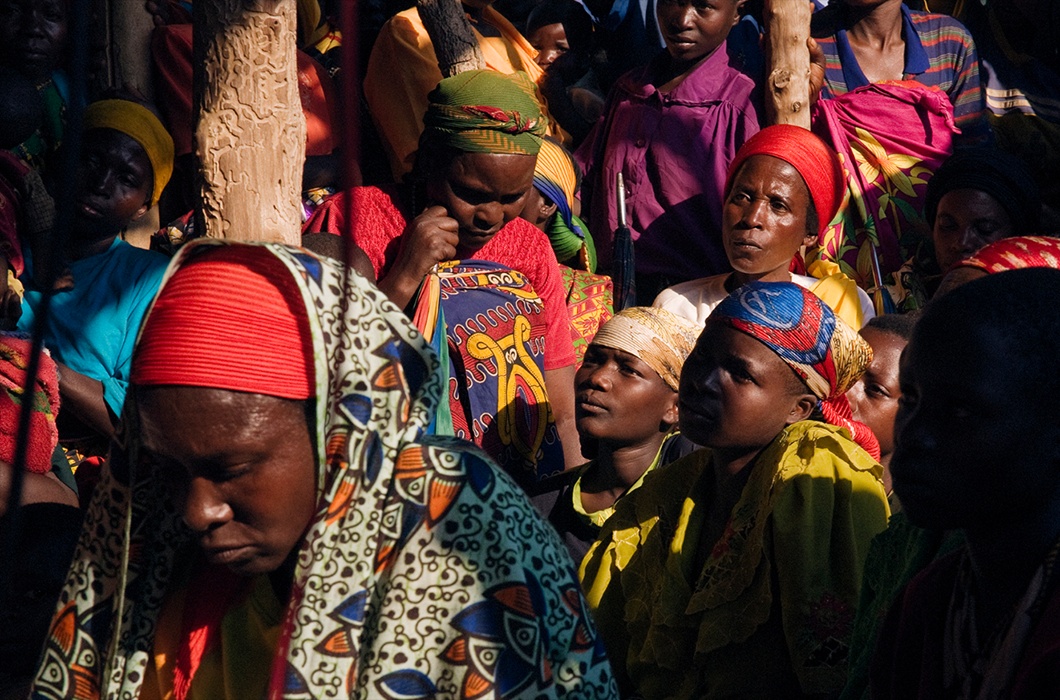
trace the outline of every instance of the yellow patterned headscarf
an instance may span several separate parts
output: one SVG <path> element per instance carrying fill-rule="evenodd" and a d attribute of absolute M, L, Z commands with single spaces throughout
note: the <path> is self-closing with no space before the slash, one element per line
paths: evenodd
<path fill-rule="evenodd" d="M 154 207 L 172 174 L 174 159 L 174 144 L 171 136 L 156 116 L 144 106 L 128 100 L 116 99 L 96 101 L 87 107 L 84 116 L 84 129 L 109 128 L 125 134 L 134 139 L 144 149 L 152 166 L 153 176 L 153 188 L 150 203 Z"/>
<path fill-rule="evenodd" d="M 505 74 L 490 70 L 472 70 L 443 79 L 428 97 L 429 103 L 424 119 L 424 131 L 420 142 L 440 143 L 464 152 L 538 155 L 543 137 L 547 131 L 547 120 L 541 112 L 536 86 L 524 72 Z"/>
<path fill-rule="evenodd" d="M 680 373 L 684 362 L 691 352 L 702 329 L 699 325 L 663 309 L 651 307 L 630 307 L 620 312 L 604 324 L 593 339 L 592 344 L 619 350 L 632 354 L 650 366 L 674 391 L 678 390 Z"/>

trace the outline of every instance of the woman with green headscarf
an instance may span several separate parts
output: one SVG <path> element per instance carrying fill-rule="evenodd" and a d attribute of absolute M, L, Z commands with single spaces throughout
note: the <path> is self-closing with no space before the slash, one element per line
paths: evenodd
<path fill-rule="evenodd" d="M 561 272 L 546 235 L 519 217 L 534 177 L 536 160 L 546 128 L 533 83 L 523 74 L 504 75 L 493 71 L 470 71 L 442 80 L 430 96 L 411 187 L 356 187 L 327 200 L 307 223 L 304 232 L 331 232 L 348 236 L 367 253 L 375 269 L 380 290 L 412 316 L 437 348 L 448 352 L 450 366 L 449 415 L 439 415 L 436 429 L 443 433 L 451 420 L 453 433 L 477 443 L 523 485 L 581 462 L 573 418 L 574 356 Z"/>

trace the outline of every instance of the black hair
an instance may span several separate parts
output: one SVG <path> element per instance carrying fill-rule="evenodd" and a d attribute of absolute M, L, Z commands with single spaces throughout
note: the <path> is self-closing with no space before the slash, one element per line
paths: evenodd
<path fill-rule="evenodd" d="M 820 225 L 818 212 L 811 195 L 809 198 L 809 202 L 806 214 L 807 231 L 807 235 L 817 237 L 819 234 L 819 229 Z M 808 194 L 809 192 L 809 188 L 807 188 Z"/>
<path fill-rule="evenodd" d="M 1018 390 L 1025 392 L 1028 405 L 1049 415 L 1060 413 L 1060 373 L 1056 369 L 1056 358 L 1060 356 L 1060 303 L 1060 270 L 1049 268 L 1032 268 L 996 273 L 970 282 L 931 302 L 925 310 L 913 333 L 913 340 L 961 337 L 981 329 L 992 334 L 992 338 L 1002 343 L 1013 372 L 1017 369 L 1029 381 L 1021 382 Z M 999 381 L 999 389 L 1005 385 Z"/>
<path fill-rule="evenodd" d="M 994 148 L 970 148 L 957 151 L 943 162 L 928 182 L 924 204 L 924 214 L 929 226 L 934 227 L 938 205 L 945 194 L 958 189 L 972 189 L 984 192 L 992 197 L 1009 215 L 1015 235 L 1029 235 L 1039 233 L 1041 206 L 1040 191 L 1027 166 L 1019 158 Z"/>
<path fill-rule="evenodd" d="M 24 142 L 42 125 L 45 117 L 45 109 L 43 100 L 32 81 L 14 68 L 3 66 L 0 70 L 0 148 L 11 149 Z"/>
<path fill-rule="evenodd" d="M 544 0 L 527 15 L 525 36 L 529 37 L 533 32 L 542 27 L 554 24 L 563 24 L 571 10 L 576 5 L 573 0 Z"/>
<path fill-rule="evenodd" d="M 878 315 L 871 319 L 865 324 L 864 328 L 869 328 L 901 338 L 907 341 L 911 338 L 915 326 L 921 315 L 919 311 L 905 313 L 894 313 Z"/>

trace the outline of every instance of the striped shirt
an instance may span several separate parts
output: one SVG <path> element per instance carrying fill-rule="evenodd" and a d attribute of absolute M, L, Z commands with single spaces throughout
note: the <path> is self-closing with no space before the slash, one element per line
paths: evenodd
<path fill-rule="evenodd" d="M 989 139 L 989 132 L 985 119 L 983 93 L 980 83 L 978 57 L 973 39 L 965 27 L 951 16 L 912 11 L 903 4 L 901 8 L 903 17 L 903 38 L 905 42 L 905 63 L 903 79 L 914 80 L 930 87 L 937 87 L 947 94 L 954 109 L 954 121 L 963 133 L 962 142 Z M 831 5 L 813 16 L 811 33 L 823 51 L 826 59 L 826 81 L 820 97 L 829 98 L 869 84 L 852 50 L 839 13 L 843 11 L 839 5 Z"/>

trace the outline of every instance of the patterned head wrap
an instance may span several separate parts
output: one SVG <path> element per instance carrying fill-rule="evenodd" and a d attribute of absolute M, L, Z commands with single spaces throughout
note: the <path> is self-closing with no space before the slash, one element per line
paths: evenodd
<path fill-rule="evenodd" d="M 712 312 L 710 318 L 754 337 L 773 351 L 790 366 L 820 401 L 845 393 L 865 371 L 872 358 L 872 347 L 854 330 L 841 321 L 827 305 L 808 290 L 791 283 L 752 282 L 733 292 Z"/>
<path fill-rule="evenodd" d="M 574 199 L 578 186 L 578 178 L 573 159 L 563 146 L 547 137 L 542 140 L 536 163 L 533 183 L 535 187 L 557 205 L 558 219 L 554 218 L 547 232 L 552 246 L 558 260 L 563 261 L 570 259 L 584 247 L 589 259 L 588 270 L 595 270 L 596 264 L 595 248 L 583 222 L 573 214 Z"/>
<path fill-rule="evenodd" d="M 152 207 L 156 204 L 173 172 L 174 154 L 174 144 L 171 136 L 156 116 L 144 106 L 128 100 L 116 99 L 96 101 L 86 108 L 84 116 L 84 129 L 109 128 L 125 134 L 134 139 L 144 149 L 152 166 L 153 176 L 153 189 L 150 202 Z"/>
<path fill-rule="evenodd" d="M 774 125 L 761 130 L 742 145 L 730 165 L 724 190 L 727 195 L 732 185 L 733 178 L 747 159 L 757 155 L 773 156 L 788 163 L 799 172 L 808 189 L 818 216 L 818 235 L 823 233 L 841 205 L 845 186 L 845 179 L 836 153 L 817 136 L 804 128 L 791 125 Z"/>
<path fill-rule="evenodd" d="M 428 142 L 445 145 L 463 152 L 537 155 L 541 147 L 542 137 L 547 133 L 547 119 L 543 116 L 537 96 L 537 87 L 524 72 L 505 74 L 490 70 L 471 70 L 441 80 L 428 97 L 429 104 L 424 117 L 424 129 L 420 144 Z"/>
<path fill-rule="evenodd" d="M 1008 215 L 1015 232 L 1029 234 L 1039 233 L 1041 204 L 1039 187 L 1020 159 L 1003 151 L 987 148 L 959 149 L 939 167 L 928 182 L 924 206 L 925 218 L 930 226 L 934 226 L 938 205 L 945 194 L 957 189 L 971 189 L 985 192 L 998 202 Z"/>
<path fill-rule="evenodd" d="M 618 313 L 604 324 L 593 339 L 592 344 L 624 351 L 633 355 L 648 364 L 674 391 L 678 390 L 680 373 L 684 363 L 691 352 L 702 329 L 699 325 L 663 309 L 651 307 L 630 307 Z"/>
<path fill-rule="evenodd" d="M 251 246 L 229 246 L 196 256 L 174 274 L 161 290 L 144 325 L 132 367 L 131 383 L 143 386 L 168 385 L 209 387 L 300 400 L 313 396 L 312 352 L 305 309 L 293 279 L 277 258 L 264 249 Z M 239 334 L 231 333 L 234 327 L 240 328 Z"/>
<path fill-rule="evenodd" d="M 1026 268 L 1045 267 L 1060 269 L 1060 239 L 1040 236 L 1017 236 L 999 240 L 985 247 L 972 256 L 960 262 L 957 266 L 978 269 L 990 274 Z"/>
<path fill-rule="evenodd" d="M 614 697 L 617 691 L 565 547 L 510 479 L 468 443 L 425 435 L 443 388 L 438 359 L 405 315 L 362 276 L 302 249 L 265 243 L 251 256 L 270 255 L 286 270 L 306 314 L 312 350 L 312 404 L 318 504 L 300 547 L 266 695 L 270 698 L 457 696 L 469 686 L 491 696 L 529 692 L 550 696 Z M 140 696 L 163 601 L 197 547 L 158 472 L 162 467 L 141 451 L 136 392 L 130 392 L 122 419 L 123 427 L 90 507 L 31 694 L 38 697 L 87 697 L 132 700 Z M 248 246 L 207 240 L 184 246 L 173 260 L 162 289 L 200 256 L 209 260 L 220 246 Z M 504 673 L 502 678 L 483 672 L 474 651 L 485 644 Z M 233 335 L 244 338 L 245 322 Z"/>
<path fill-rule="evenodd" d="M 13 465 L 21 410 L 26 400 L 26 376 L 32 348 L 30 339 L 5 333 L 0 335 L 0 384 L 3 390 L 0 394 L 0 461 Z M 58 440 L 56 421 L 60 403 L 56 363 L 45 351 L 41 356 L 35 384 L 28 392 L 32 410 L 25 463 L 26 470 L 38 473 L 47 473 L 51 468 L 51 459 Z"/>

